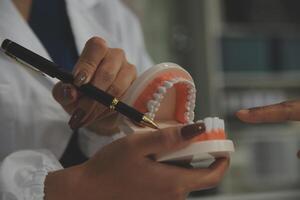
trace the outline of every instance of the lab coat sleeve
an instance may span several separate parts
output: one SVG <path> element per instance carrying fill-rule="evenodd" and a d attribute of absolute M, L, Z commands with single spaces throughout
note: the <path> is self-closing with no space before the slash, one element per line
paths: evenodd
<path fill-rule="evenodd" d="M 149 68 L 153 66 L 154 64 L 152 60 L 149 55 L 145 45 L 144 36 L 139 22 L 137 20 L 136 24 L 136 28 L 135 26 L 137 37 L 136 35 L 137 45 L 137 61 L 136 65 L 138 70 L 138 73 L 139 75 L 145 71 Z"/>
<path fill-rule="evenodd" d="M 128 52 L 132 52 L 128 55 L 128 60 L 136 66 L 139 75 L 145 71 L 149 68 L 153 66 L 153 62 L 150 56 L 149 55 L 145 44 L 144 35 L 140 22 L 134 13 L 133 14 L 129 8 L 125 6 L 120 6 L 123 8 L 120 10 L 121 16 L 119 17 L 125 20 L 121 20 L 122 25 L 119 25 L 123 27 L 123 37 L 125 38 L 121 39 L 126 43 L 125 48 L 128 47 Z M 123 4 L 123 1 L 119 3 Z"/>
<path fill-rule="evenodd" d="M 109 144 L 115 140 L 125 136 L 122 132 L 118 132 L 111 136 L 102 136 L 87 129 L 85 128 L 83 128 L 79 130 L 79 136 L 78 143 L 79 141 L 79 146 L 83 154 L 89 158 L 93 156 L 94 154 L 100 150 L 105 146 Z"/>
<path fill-rule="evenodd" d="M 136 17 L 131 11 L 124 6 L 122 6 L 122 19 L 126 19 L 122 24 L 123 28 L 121 29 L 124 31 L 122 35 L 125 38 L 122 38 L 123 42 L 127 43 L 129 44 L 124 46 L 129 47 L 127 52 L 130 55 L 128 59 L 136 66 L 138 74 L 139 75 L 152 66 L 154 65 L 147 51 L 145 46 L 143 34 L 141 26 L 138 19 Z M 101 136 L 85 128 L 79 130 L 79 145 L 82 152 L 88 157 L 92 156 L 103 147 L 108 144 L 115 140 L 125 136 L 123 132 L 118 132 L 111 136 Z"/>
<path fill-rule="evenodd" d="M 46 177 L 49 172 L 58 170 L 62 168 L 62 167 L 53 154 L 46 150 L 33 151 L 31 150 L 26 150 L 13 153 L 6 157 L 0 165 L 0 200 L 44 200 L 44 181 Z"/>

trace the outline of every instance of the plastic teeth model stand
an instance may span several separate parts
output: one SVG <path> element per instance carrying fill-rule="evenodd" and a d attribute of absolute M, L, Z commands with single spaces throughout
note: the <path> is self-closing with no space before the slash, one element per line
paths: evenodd
<path fill-rule="evenodd" d="M 194 112 L 196 101 L 196 90 L 195 85 L 191 76 L 186 70 L 174 63 L 161 63 L 144 72 L 132 85 L 127 92 L 123 100 L 126 103 L 134 107 L 144 113 L 158 124 L 160 128 L 175 126 L 194 123 Z M 234 152 L 234 146 L 231 140 L 226 139 L 224 120 L 220 119 L 217 117 L 209 117 L 202 120 L 206 128 L 206 132 L 199 135 L 195 142 L 183 149 L 164 155 L 158 156 L 158 161 L 192 161 L 196 162 L 209 159 L 223 157 L 229 157 L 231 152 Z M 126 134 L 140 134 L 154 130 L 149 128 L 137 126 L 127 119 L 123 117 L 121 117 L 120 129 Z"/>

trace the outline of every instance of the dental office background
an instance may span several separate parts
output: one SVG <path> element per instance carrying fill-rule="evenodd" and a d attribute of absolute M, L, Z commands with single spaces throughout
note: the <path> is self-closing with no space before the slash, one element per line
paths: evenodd
<path fill-rule="evenodd" d="M 208 116 L 222 116 L 226 121 L 226 131 L 230 138 L 234 140 L 236 147 L 236 151 L 232 156 L 232 166 L 222 185 L 208 196 L 220 196 L 241 199 L 300 199 L 300 163 L 296 155 L 300 145 L 300 122 L 262 125 L 247 125 L 238 121 L 234 115 L 238 109 L 277 103 L 289 99 L 300 99 L 300 0 L 294 0 L 136 0 L 124 0 L 140 18 L 144 31 L 147 48 L 155 63 L 170 61 L 178 63 L 192 74 L 197 87 L 197 95 L 196 120 Z"/>

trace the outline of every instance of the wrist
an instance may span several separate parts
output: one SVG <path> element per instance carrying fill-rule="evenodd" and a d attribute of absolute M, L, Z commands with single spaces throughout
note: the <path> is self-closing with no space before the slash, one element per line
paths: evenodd
<path fill-rule="evenodd" d="M 51 172 L 46 176 L 44 186 L 45 200 L 69 200 L 67 199 L 73 200 L 80 199 L 80 184 L 79 184 L 82 178 L 83 170 L 83 165 L 80 165 L 72 167 L 52 172 Z"/>

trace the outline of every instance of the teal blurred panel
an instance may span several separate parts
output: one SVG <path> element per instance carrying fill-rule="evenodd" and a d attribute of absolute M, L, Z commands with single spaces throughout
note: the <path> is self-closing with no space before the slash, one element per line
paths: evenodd
<path fill-rule="evenodd" d="M 282 60 L 283 62 L 281 68 L 282 66 L 282 70 L 300 70 L 300 39 L 287 39 L 282 42 Z"/>
<path fill-rule="evenodd" d="M 259 37 L 244 37 L 242 38 L 223 38 L 221 42 L 222 46 L 222 51 L 223 69 L 226 71 L 266 71 L 270 70 L 269 65 L 270 53 L 267 39 Z"/>

